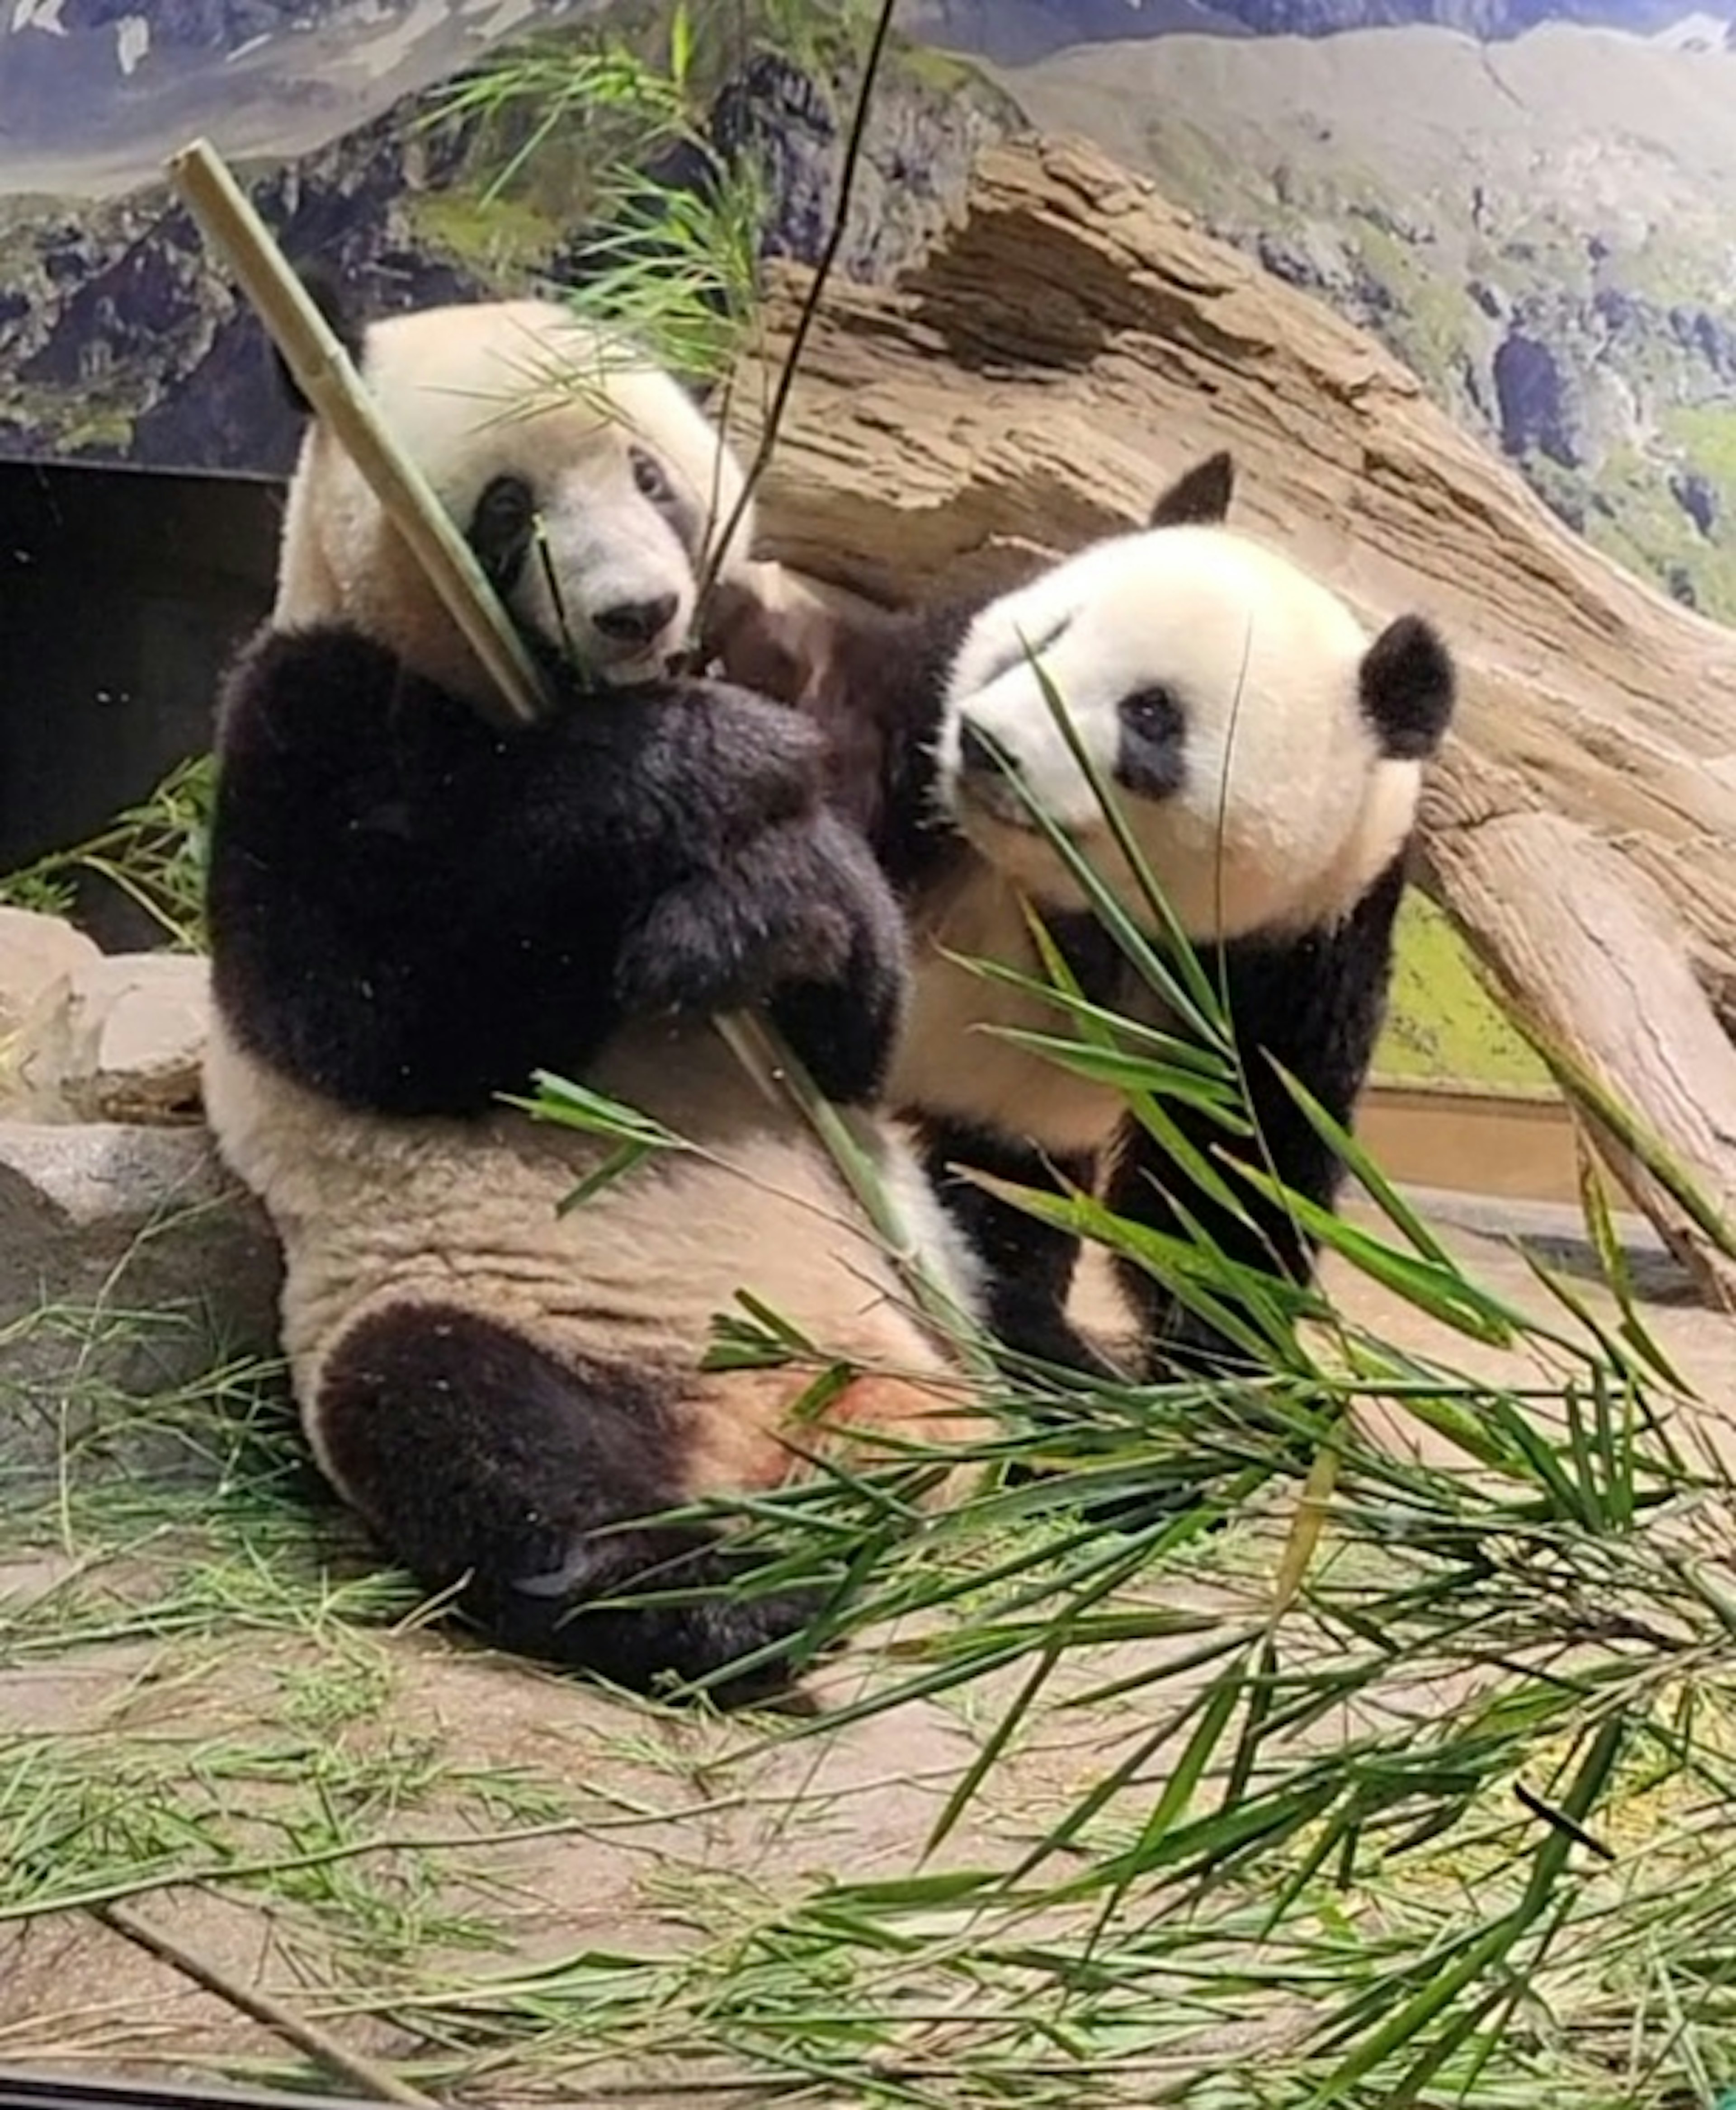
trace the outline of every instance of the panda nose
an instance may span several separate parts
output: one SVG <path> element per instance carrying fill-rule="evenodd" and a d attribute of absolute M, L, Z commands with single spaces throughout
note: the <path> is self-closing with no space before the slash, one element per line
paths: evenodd
<path fill-rule="evenodd" d="M 969 775 L 1003 773 L 1008 767 L 1017 768 L 1003 758 L 971 720 L 965 719 L 961 723 L 959 750 L 961 770 Z"/>
<path fill-rule="evenodd" d="M 619 604 L 596 614 L 593 619 L 596 630 L 610 640 L 630 645 L 650 645 L 668 628 L 678 613 L 678 596 L 670 594 L 648 600 Z"/>

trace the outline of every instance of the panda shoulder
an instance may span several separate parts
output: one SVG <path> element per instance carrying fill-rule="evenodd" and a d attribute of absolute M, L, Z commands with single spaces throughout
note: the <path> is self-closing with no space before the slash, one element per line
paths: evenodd
<path fill-rule="evenodd" d="M 263 741 L 279 749 L 350 735 L 351 739 L 381 717 L 400 675 L 399 663 L 389 650 L 354 629 L 330 624 L 282 631 L 269 623 L 247 641 L 228 668 L 219 696 L 216 729 L 220 746 L 231 751 Z"/>

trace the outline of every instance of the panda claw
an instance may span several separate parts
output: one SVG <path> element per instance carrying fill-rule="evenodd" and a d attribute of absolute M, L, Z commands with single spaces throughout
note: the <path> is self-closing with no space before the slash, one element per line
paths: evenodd
<path fill-rule="evenodd" d="M 511 1579 L 507 1586 L 511 1591 L 528 1597 L 548 1600 L 568 1597 L 579 1584 L 588 1569 L 595 1564 L 587 1554 L 576 1554 L 560 1566 L 550 1570 Z"/>

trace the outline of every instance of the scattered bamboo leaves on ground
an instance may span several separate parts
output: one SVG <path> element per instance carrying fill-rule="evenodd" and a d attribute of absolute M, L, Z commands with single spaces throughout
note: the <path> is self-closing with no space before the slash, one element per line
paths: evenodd
<path fill-rule="evenodd" d="M 995 1458 L 1039 1458 L 1055 1478 L 989 1483 L 955 1512 L 913 1525 L 891 1478 L 827 1478 L 754 1506 L 793 1577 L 847 1572 L 868 1682 L 815 1721 L 743 1725 L 706 1759 L 715 1794 L 797 1750 L 835 1750 L 893 1713 L 972 1723 L 972 1746 L 909 1836 L 912 1874 L 741 1885 L 641 1905 L 646 1945 L 602 1943 L 528 1972 L 510 1964 L 510 1927 L 445 1901 L 461 1877 L 547 1825 L 609 1836 L 606 1818 L 551 1819 L 562 1784 L 466 1771 L 393 1720 L 418 1672 L 392 1638 L 417 1609 L 400 1578 L 380 1577 L 305 1473 L 268 1372 L 132 1410 L 170 1426 L 206 1417 L 206 1483 L 140 1484 L 107 1467 L 101 1443 L 69 1460 L 58 1489 L 3 1488 L 9 1545 L 50 1547 L 71 1564 L 65 1582 L 0 1609 L 0 1673 L 143 1641 L 183 1664 L 239 1633 L 309 1652 L 247 1747 L 152 1748 L 138 1731 L 0 1741 L 0 1802 L 16 1841 L 0 1928 L 89 1899 L 201 1887 L 310 1918 L 325 1942 L 320 2017 L 389 2021 L 422 2047 L 410 2071 L 424 2092 L 500 2085 L 554 2101 L 657 2059 L 775 2100 L 1093 2106 L 1175 2102 L 1223 2110 L 1454 2103 L 1507 2110 L 1571 2094 L 1593 2110 L 1688 2110 L 1736 2072 L 1735 1953 L 1719 1902 L 1736 1877 L 1736 1605 L 1727 1481 L 1675 1439 L 1657 1361 L 1548 1325 L 1480 1290 L 1400 1202 L 1389 1238 L 1360 1225 L 1343 1252 L 1433 1318 L 1499 1324 L 1560 1375 L 1504 1384 L 1471 1377 L 1348 1323 L 1254 1382 L 1098 1388 L 1085 1395 L 1009 1381 Z M 1358 1408 L 1393 1400 L 1462 1441 L 1462 1468 L 1398 1457 L 1362 1433 Z M 1148 1508 L 1113 1529 L 1080 1515 L 1081 1501 L 1139 1495 Z M 415 1813 L 430 1795 L 474 1809 L 451 1844 Z M 321 1838 L 288 1808 L 314 1786 L 342 1824 Z M 749 1310 L 741 1320 L 780 1354 L 818 1348 Z M 1057 1749 L 1076 1757 L 1037 1801 L 1022 1784 Z M 357 1709 L 376 1749 L 330 1743 Z M 617 1114 L 585 1101 L 566 1113 L 608 1130 Z M 1130 1033 L 1128 1061 L 1170 1064 Z"/>

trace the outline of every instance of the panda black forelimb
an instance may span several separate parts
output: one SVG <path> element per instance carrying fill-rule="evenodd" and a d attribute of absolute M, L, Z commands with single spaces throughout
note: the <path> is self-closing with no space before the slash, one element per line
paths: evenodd
<path fill-rule="evenodd" d="M 863 841 L 849 826 L 823 809 L 744 843 L 715 867 L 658 898 L 623 944 L 616 985 L 623 1005 L 640 1013 L 719 1012 L 763 1004 L 824 1096 L 842 1104 L 873 1098 L 885 1077 L 902 1012 L 906 975 L 902 920 L 886 882 Z"/>
<path fill-rule="evenodd" d="M 1090 1191 L 1095 1184 L 1095 1161 L 1090 1155 L 1045 1153 L 1024 1140 L 980 1125 L 927 1113 L 918 1119 L 926 1168 L 949 1212 L 984 1264 L 988 1281 L 986 1324 L 991 1339 L 1014 1357 L 1108 1381 L 1118 1374 L 1066 1315 L 1081 1243 L 1077 1236 L 988 1191 L 970 1173 L 1058 1197 L 1072 1189 Z"/>
<path fill-rule="evenodd" d="M 862 1104 L 877 1099 L 886 1080 L 909 998 L 909 968 L 905 921 L 890 886 L 866 842 L 850 824 L 828 811 L 815 823 L 814 844 L 830 867 L 829 885 L 850 927 L 847 949 L 832 973 L 791 976 L 773 991 L 768 1007 L 773 1021 L 823 1094 L 839 1105 Z"/>
<path fill-rule="evenodd" d="M 855 837 L 826 809 L 818 735 L 796 715 L 724 685 L 688 682 L 650 692 L 575 697 L 547 722 L 505 735 L 484 725 L 463 701 L 407 673 L 392 652 L 351 630 L 333 626 L 262 636 L 237 663 L 222 704 L 208 900 L 221 998 L 259 1054 L 345 1103 L 402 1115 L 477 1112 L 542 1068 L 579 1073 L 635 1007 L 710 1011 L 790 987 L 790 1012 L 823 1089 L 859 1097 L 878 1083 L 904 989 L 890 896 Z"/>

